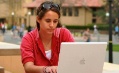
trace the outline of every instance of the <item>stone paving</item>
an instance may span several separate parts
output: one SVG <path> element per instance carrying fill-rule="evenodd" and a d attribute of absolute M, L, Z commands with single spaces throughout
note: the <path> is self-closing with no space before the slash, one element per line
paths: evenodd
<path fill-rule="evenodd" d="M 12 34 L 12 32 L 11 31 L 7 31 L 3 36 L 4 36 L 4 42 L 13 43 L 14 44 L 18 44 L 19 45 L 21 41 L 21 39 L 17 34 L 17 37 L 13 37 Z M 91 42 L 108 42 L 109 40 L 108 41 L 109 37 L 108 34 L 104 34 L 96 35 L 94 36 L 92 33 L 91 36 Z M 119 52 L 113 52 L 113 63 L 118 64 L 119 64 Z M 79 33 L 74 36 L 74 33 L 71 34 L 73 35 L 76 42 L 83 42 L 83 40 L 84 42 L 83 37 L 81 37 L 80 33 Z M 115 39 L 115 37 L 113 34 L 113 44 L 119 44 L 119 40 Z M 106 55 L 105 61 L 108 62 L 109 54 L 108 56 L 108 52 L 107 50 Z"/>

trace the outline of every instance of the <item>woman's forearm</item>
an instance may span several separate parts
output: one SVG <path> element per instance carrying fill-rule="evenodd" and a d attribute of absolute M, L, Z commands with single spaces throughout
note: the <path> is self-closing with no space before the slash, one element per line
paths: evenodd
<path fill-rule="evenodd" d="M 45 67 L 43 66 L 36 66 L 31 62 L 29 62 L 25 64 L 24 67 L 26 73 L 44 73 L 43 68 Z"/>

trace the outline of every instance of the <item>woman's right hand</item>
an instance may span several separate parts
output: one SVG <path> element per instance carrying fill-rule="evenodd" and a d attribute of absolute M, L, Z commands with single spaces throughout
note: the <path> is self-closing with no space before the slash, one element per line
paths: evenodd
<path fill-rule="evenodd" d="M 47 73 L 57 73 L 57 66 L 45 66 L 44 68 L 44 72 Z"/>

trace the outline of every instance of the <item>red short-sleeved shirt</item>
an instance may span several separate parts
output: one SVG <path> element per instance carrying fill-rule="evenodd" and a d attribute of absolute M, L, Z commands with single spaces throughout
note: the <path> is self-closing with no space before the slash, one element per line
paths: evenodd
<path fill-rule="evenodd" d="M 27 62 L 32 62 L 30 61 L 34 62 L 34 65 L 41 66 L 52 66 L 52 65 L 56 66 L 58 65 L 58 61 L 60 50 L 60 46 L 61 42 L 74 42 L 74 40 L 69 30 L 65 28 L 56 28 L 53 34 L 52 38 L 51 53 L 52 51 L 51 55 L 51 59 L 49 59 L 51 60 L 47 59 L 44 48 L 43 44 L 40 38 L 39 37 L 38 31 L 39 30 L 35 29 L 32 31 L 28 33 L 22 38 L 22 42 L 20 48 L 21 49 L 22 63 L 25 64 Z"/>

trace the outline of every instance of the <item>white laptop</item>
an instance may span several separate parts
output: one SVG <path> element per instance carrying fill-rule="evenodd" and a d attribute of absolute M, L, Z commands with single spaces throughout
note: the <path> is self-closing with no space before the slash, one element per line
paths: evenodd
<path fill-rule="evenodd" d="M 107 46 L 107 42 L 63 42 L 62 44 L 61 42 L 61 47 L 60 52 L 58 66 L 58 73 L 102 73 L 103 69 L 103 67 L 105 59 L 106 50 Z"/>

